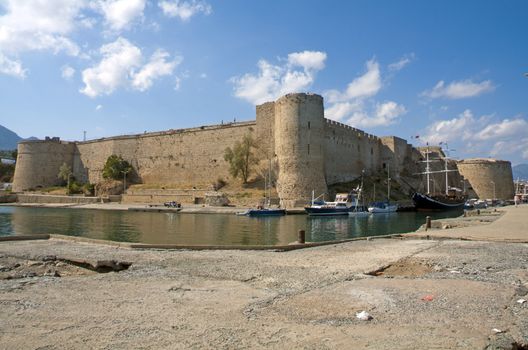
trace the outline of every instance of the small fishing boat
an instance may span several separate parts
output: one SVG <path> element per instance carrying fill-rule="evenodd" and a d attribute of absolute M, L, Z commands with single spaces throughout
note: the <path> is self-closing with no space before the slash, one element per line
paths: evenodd
<path fill-rule="evenodd" d="M 363 173 L 362 173 L 360 186 L 354 191 L 352 192 L 351 193 L 352 197 L 352 201 L 355 203 L 352 210 L 348 212 L 349 216 L 356 217 L 366 216 L 370 214 L 369 213 L 367 209 L 363 204 Z M 355 196 L 353 195 L 354 193 L 355 192 Z"/>

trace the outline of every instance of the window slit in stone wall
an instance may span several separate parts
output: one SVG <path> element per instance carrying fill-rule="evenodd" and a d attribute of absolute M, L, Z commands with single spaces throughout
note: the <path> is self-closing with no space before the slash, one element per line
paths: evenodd
<path fill-rule="evenodd" d="M 307 147 L 308 154 L 310 154 L 310 144 L 308 144 Z"/>
<path fill-rule="evenodd" d="M 310 129 L 311 125 L 310 123 L 312 122 L 308 121 L 308 129 Z"/>

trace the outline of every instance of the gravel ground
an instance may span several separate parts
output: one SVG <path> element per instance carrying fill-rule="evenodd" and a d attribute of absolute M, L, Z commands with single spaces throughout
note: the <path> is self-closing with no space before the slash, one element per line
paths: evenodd
<path fill-rule="evenodd" d="M 528 302 L 520 303 L 521 299 L 528 299 L 528 244 L 487 241 L 404 239 L 375 239 L 280 253 L 269 251 L 181 251 L 137 250 L 51 239 L 47 241 L 0 242 L 0 349 L 136 349 L 196 348 L 213 349 L 276 348 L 329 349 L 343 348 L 400 349 L 517 349 L 528 348 Z M 83 259 L 90 261 L 110 260 L 133 263 L 128 269 L 118 272 L 100 273 L 72 264 Z M 507 226 L 512 216 L 505 215 L 491 225 Z M 360 320 L 355 315 L 363 310 L 370 313 L 370 320 Z"/>

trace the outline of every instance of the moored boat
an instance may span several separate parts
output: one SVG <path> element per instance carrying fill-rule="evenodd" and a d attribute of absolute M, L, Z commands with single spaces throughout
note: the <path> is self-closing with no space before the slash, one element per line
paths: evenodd
<path fill-rule="evenodd" d="M 387 213 L 396 212 L 398 208 L 398 204 L 392 204 L 389 202 L 374 202 L 368 207 L 368 211 L 371 213 Z"/>
<path fill-rule="evenodd" d="M 249 216 L 253 217 L 270 216 L 281 216 L 286 215 L 286 211 L 285 209 L 275 208 L 258 208 L 256 209 L 249 209 L 244 212 L 238 214 L 241 215 Z"/>
<path fill-rule="evenodd" d="M 452 197 L 443 195 L 428 195 L 420 193 L 414 193 L 412 199 L 418 211 L 437 211 L 458 210 L 463 209 L 465 204 L 465 198 L 458 198 L 455 196 Z"/>
<path fill-rule="evenodd" d="M 318 201 L 314 199 L 312 194 L 312 201 L 310 206 L 306 206 L 305 210 L 309 216 L 327 216 L 344 215 L 348 215 L 353 209 L 351 201 L 351 194 L 343 193 L 337 193 L 336 197 L 334 202 Z"/>
<path fill-rule="evenodd" d="M 425 172 L 420 173 L 426 175 L 427 187 L 427 193 L 415 192 L 412 197 L 416 210 L 421 211 L 438 211 L 459 210 L 463 209 L 466 202 L 466 197 L 462 194 L 460 189 L 452 187 L 449 187 L 448 177 L 448 173 L 456 170 L 448 170 L 448 161 L 449 159 L 447 155 L 449 151 L 448 145 L 444 143 L 446 147 L 444 158 L 445 169 L 438 171 L 431 171 L 429 164 L 434 161 L 440 160 L 438 159 L 432 160 L 428 159 L 430 154 L 429 147 L 426 152 L 426 161 L 425 159 L 426 167 Z M 445 193 L 438 193 L 432 194 L 430 191 L 430 175 L 436 173 L 445 173 Z"/>

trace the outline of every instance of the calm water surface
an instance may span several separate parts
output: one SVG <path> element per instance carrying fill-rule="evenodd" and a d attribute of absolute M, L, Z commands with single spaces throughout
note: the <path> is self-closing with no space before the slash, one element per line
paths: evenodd
<path fill-rule="evenodd" d="M 430 215 L 435 218 L 460 216 L 460 212 L 429 214 L 413 212 L 369 215 L 365 217 L 309 217 L 305 215 L 290 215 L 282 217 L 254 218 L 224 214 L 198 214 L 109 211 L 105 210 L 37 208 L 0 206 L 0 235 L 41 234 L 59 234 L 117 241 L 160 244 L 225 245 L 278 245 L 287 244 L 296 240 L 298 230 L 305 229 L 307 241 L 320 241 L 337 240 L 356 237 L 373 236 L 414 231 L 425 222 L 425 216 Z"/>

